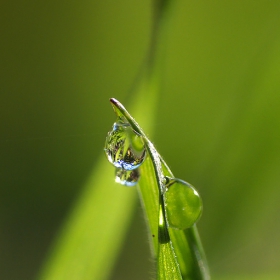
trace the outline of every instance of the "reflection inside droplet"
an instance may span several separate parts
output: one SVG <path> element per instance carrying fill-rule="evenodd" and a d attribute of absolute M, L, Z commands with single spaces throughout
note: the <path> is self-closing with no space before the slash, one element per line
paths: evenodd
<path fill-rule="evenodd" d="M 140 173 L 138 169 L 129 170 L 125 170 L 120 168 L 116 168 L 115 180 L 116 182 L 126 186 L 135 186 L 137 183 L 139 179 L 140 175 Z"/>
<path fill-rule="evenodd" d="M 112 131 L 108 133 L 106 140 L 104 149 L 108 159 L 115 167 L 124 169 L 125 170 L 132 170 L 138 168 L 143 162 L 145 158 L 146 152 L 145 145 L 143 140 L 141 136 L 133 130 L 129 123 L 124 122 L 120 120 L 114 123 Z"/>

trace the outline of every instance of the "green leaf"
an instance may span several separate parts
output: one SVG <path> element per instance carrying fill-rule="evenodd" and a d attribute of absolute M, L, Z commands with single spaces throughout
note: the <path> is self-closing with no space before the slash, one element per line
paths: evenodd
<path fill-rule="evenodd" d="M 171 242 L 167 226 L 164 215 L 164 203 L 162 203 L 160 198 L 159 209 L 159 234 L 158 238 L 159 242 L 158 247 L 159 245 L 158 254 L 158 280 L 172 279 L 177 280 L 182 280 L 182 277 L 178 262 Z"/>
<path fill-rule="evenodd" d="M 199 237 L 196 226 L 195 225 L 188 229 L 182 230 L 175 230 L 168 228 L 166 217 L 166 212 L 164 198 L 164 176 L 174 177 L 172 173 L 155 148 L 138 124 L 122 105 L 116 99 L 111 99 L 113 106 L 118 118 L 125 119 L 138 134 L 142 135 L 145 142 L 148 153 L 147 159 L 141 167 L 142 177 L 139 183 L 140 187 L 139 190 L 143 205 L 146 211 L 148 221 L 153 241 L 155 255 L 158 260 L 158 279 L 210 279 L 205 256 Z M 156 234 L 158 229 L 158 237 Z"/>
<path fill-rule="evenodd" d="M 177 263 L 176 261 L 175 263 L 174 252 L 172 246 L 170 242 L 169 242 L 165 244 L 160 244 L 159 250 L 158 265 L 159 269 L 158 274 L 158 280 L 163 280 L 167 279 L 174 280 L 180 280 L 182 279 L 179 267 Z"/>

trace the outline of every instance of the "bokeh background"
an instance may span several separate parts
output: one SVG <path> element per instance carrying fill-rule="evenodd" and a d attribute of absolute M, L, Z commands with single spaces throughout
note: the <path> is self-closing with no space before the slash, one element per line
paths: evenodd
<path fill-rule="evenodd" d="M 0 5 L 0 236 L 0 279 L 34 279 L 38 272 L 57 233 L 102 153 L 105 136 L 115 119 L 107 99 L 113 96 L 125 104 L 133 104 L 133 97 L 130 90 L 146 55 L 150 41 L 152 17 L 151 1 L 20 1 L 3 1 Z M 174 2 L 168 40 L 163 83 L 157 107 L 155 129 L 152 139 L 176 176 L 188 181 L 198 189 L 204 201 L 204 213 L 198 225 L 213 276 L 245 275 L 269 280 L 272 275 L 280 275 L 279 213 L 280 208 L 280 1 L 187 1 L 179 0 Z M 150 257 L 143 216 L 138 204 L 133 222 L 110 279 L 149 279 L 153 267 Z"/>

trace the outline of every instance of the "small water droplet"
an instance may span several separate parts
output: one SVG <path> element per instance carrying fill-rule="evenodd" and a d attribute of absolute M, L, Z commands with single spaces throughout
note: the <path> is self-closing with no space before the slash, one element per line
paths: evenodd
<path fill-rule="evenodd" d="M 195 224 L 201 216 L 202 212 L 202 201 L 198 193 L 193 186 L 182 180 L 173 178 L 166 177 L 166 184 L 165 201 L 167 217 L 168 223 L 170 227 L 178 229 L 184 229 L 189 228 Z"/>
<path fill-rule="evenodd" d="M 143 162 L 145 158 L 146 152 L 145 145 L 143 140 L 141 136 L 133 130 L 130 124 L 121 121 L 117 121 L 119 122 L 114 123 L 112 131 L 108 133 L 105 144 L 105 149 L 104 149 L 108 159 L 115 167 L 120 168 L 127 170 L 132 170 L 138 168 Z"/>
<path fill-rule="evenodd" d="M 134 186 L 136 185 L 139 179 L 140 175 L 140 173 L 138 169 L 129 170 L 125 170 L 120 168 L 116 168 L 115 180 L 116 182 L 129 187 Z"/>

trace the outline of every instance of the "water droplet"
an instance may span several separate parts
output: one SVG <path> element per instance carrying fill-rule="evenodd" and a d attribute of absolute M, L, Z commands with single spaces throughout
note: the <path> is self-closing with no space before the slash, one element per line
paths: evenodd
<path fill-rule="evenodd" d="M 126 186 L 135 186 L 137 183 L 139 179 L 140 175 L 140 173 L 138 169 L 129 170 L 125 170 L 120 168 L 116 168 L 115 180 L 116 182 Z"/>
<path fill-rule="evenodd" d="M 117 121 L 119 122 L 114 123 L 112 131 L 108 133 L 105 144 L 105 149 L 104 149 L 108 159 L 115 167 L 120 168 L 127 170 L 132 170 L 138 168 L 143 162 L 145 158 L 146 152 L 145 145 L 143 140 L 141 136 L 133 130 L 130 124 L 121 121 Z"/>
<path fill-rule="evenodd" d="M 202 201 L 197 191 L 189 184 L 179 179 L 165 177 L 166 183 L 165 201 L 167 217 L 168 223 L 170 227 L 178 229 L 184 229 L 189 228 L 197 222 L 201 215 L 202 211 Z"/>

